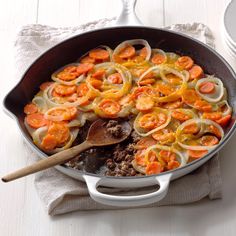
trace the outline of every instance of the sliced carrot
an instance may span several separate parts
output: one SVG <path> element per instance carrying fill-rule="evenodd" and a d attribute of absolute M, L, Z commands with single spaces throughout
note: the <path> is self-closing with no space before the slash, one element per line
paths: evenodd
<path fill-rule="evenodd" d="M 106 73 L 104 69 L 99 69 L 94 73 L 93 72 L 92 77 L 98 79 L 103 79 L 103 77 L 105 74 Z"/>
<path fill-rule="evenodd" d="M 162 131 L 158 131 L 152 134 L 152 136 L 153 138 L 161 143 L 166 142 L 174 142 L 175 140 L 175 136 L 173 132 L 165 133 L 162 132 Z"/>
<path fill-rule="evenodd" d="M 181 68 L 184 69 L 188 70 L 189 69 L 193 66 L 194 63 L 192 59 L 188 56 L 181 56 L 183 57 L 179 57 L 176 62 L 176 65 Z"/>
<path fill-rule="evenodd" d="M 56 140 L 58 144 L 62 144 L 66 142 L 69 138 L 70 134 L 69 129 L 67 125 L 63 123 L 53 123 L 49 126 L 48 130 L 48 134 L 53 135 Z"/>
<path fill-rule="evenodd" d="M 101 110 L 105 115 L 105 116 L 110 117 L 114 117 L 118 114 L 121 109 L 121 107 L 119 103 L 110 99 L 104 99 L 99 105 L 99 107 Z"/>
<path fill-rule="evenodd" d="M 201 99 L 199 95 L 198 95 L 194 89 L 186 89 L 182 94 L 182 96 L 183 102 L 187 104 L 188 105 L 193 105 L 197 99 L 198 100 Z"/>
<path fill-rule="evenodd" d="M 118 56 L 123 59 L 127 59 L 133 57 L 135 54 L 135 48 L 133 46 L 129 45 L 128 45 L 122 49 L 119 53 Z"/>
<path fill-rule="evenodd" d="M 88 93 L 89 89 L 86 83 L 82 83 L 78 85 L 77 88 L 77 94 L 79 97 L 83 97 L 84 96 Z"/>
<path fill-rule="evenodd" d="M 154 113 L 150 113 L 143 115 L 139 120 L 139 126 L 142 128 L 150 130 L 159 126 L 165 123 L 165 122 L 167 118 L 167 117 L 164 113 L 152 114 Z"/>
<path fill-rule="evenodd" d="M 203 70 L 200 66 L 196 65 L 192 65 L 194 66 L 189 70 L 190 78 L 191 80 L 195 79 L 199 79 L 203 74 Z"/>
<path fill-rule="evenodd" d="M 156 144 L 157 143 L 156 140 L 155 140 L 151 137 L 144 137 L 140 139 L 135 146 L 136 149 L 144 149 L 148 148 L 148 147 Z"/>
<path fill-rule="evenodd" d="M 147 54 L 147 49 L 148 48 L 144 47 L 140 50 L 139 55 L 140 56 L 144 59 L 146 58 Z"/>
<path fill-rule="evenodd" d="M 196 159 L 200 158 L 206 155 L 208 152 L 207 150 L 188 150 L 188 153 L 191 158 Z"/>
<path fill-rule="evenodd" d="M 77 110 L 78 111 L 76 107 L 69 107 L 65 108 L 57 107 L 52 110 L 48 112 L 48 115 L 53 116 L 61 116 L 64 121 L 70 120 L 74 119 L 77 114 Z"/>
<path fill-rule="evenodd" d="M 210 125 L 209 127 L 209 131 L 213 133 L 215 135 L 217 136 L 215 137 L 221 138 L 221 134 L 218 128 L 213 125 Z"/>
<path fill-rule="evenodd" d="M 148 164 L 145 171 L 147 175 L 158 174 L 162 172 L 163 170 L 163 168 L 160 163 L 155 161 L 156 162 L 152 162 L 148 163 Z"/>
<path fill-rule="evenodd" d="M 212 82 L 207 81 L 202 83 L 201 84 L 199 87 L 199 91 L 204 94 L 209 94 L 214 93 L 215 89 L 215 84 Z"/>
<path fill-rule="evenodd" d="M 147 96 L 142 96 L 138 98 L 136 102 L 136 107 L 139 111 L 143 112 L 151 110 L 154 106 L 154 104 L 155 104 L 153 99 L 151 97 Z"/>
<path fill-rule="evenodd" d="M 178 161 L 172 160 L 170 161 L 169 161 L 167 165 L 167 169 L 170 170 L 178 168 L 180 165 L 180 163 Z"/>
<path fill-rule="evenodd" d="M 44 90 L 53 84 L 55 82 L 45 82 L 40 85 L 40 90 L 44 91 Z"/>
<path fill-rule="evenodd" d="M 50 134 L 47 134 L 42 140 L 41 145 L 43 149 L 48 150 L 53 150 L 57 145 L 57 139 L 55 138 L 56 137 Z"/>
<path fill-rule="evenodd" d="M 77 68 L 77 72 L 80 76 L 80 74 L 84 74 L 88 72 L 93 69 L 94 65 L 89 63 L 82 63 L 84 64 L 79 64 Z"/>
<path fill-rule="evenodd" d="M 91 78 L 90 80 L 90 84 L 96 89 L 100 89 L 103 84 L 103 82 L 101 80 L 97 79 L 95 79 Z"/>
<path fill-rule="evenodd" d="M 209 119 L 215 121 L 220 119 L 221 117 L 222 119 L 222 112 L 204 112 L 202 115 L 203 118 L 205 119 Z"/>
<path fill-rule="evenodd" d="M 151 62 L 158 65 L 164 63 L 166 59 L 164 55 L 160 54 L 156 53 L 158 54 L 154 54 L 151 59 Z"/>
<path fill-rule="evenodd" d="M 165 162 L 174 161 L 176 158 L 176 154 L 170 151 L 165 150 L 161 150 L 159 153 L 159 155 L 163 158 Z"/>
<path fill-rule="evenodd" d="M 217 122 L 217 123 L 223 127 L 224 127 L 228 124 L 231 119 L 231 115 L 227 115 L 215 121 Z"/>
<path fill-rule="evenodd" d="M 61 85 L 63 84 L 57 84 L 54 88 L 55 92 L 60 95 L 63 96 L 68 96 L 76 92 L 76 87 L 75 85 L 71 86 Z"/>
<path fill-rule="evenodd" d="M 86 63 L 93 64 L 95 63 L 95 59 L 90 57 L 91 56 L 87 56 L 83 57 L 80 61 L 80 63 L 85 63 L 88 64 Z"/>
<path fill-rule="evenodd" d="M 32 113 L 34 114 L 30 114 L 26 116 L 26 121 L 29 125 L 31 127 L 36 129 L 47 125 L 47 120 L 45 119 L 43 114 L 39 113 Z"/>
<path fill-rule="evenodd" d="M 144 87 L 139 87 L 135 88 L 133 92 L 132 93 L 132 99 L 134 99 L 134 100 L 141 96 L 145 94 L 146 95 L 153 95 L 153 88 L 146 86 L 142 86 Z"/>
<path fill-rule="evenodd" d="M 194 108 L 204 112 L 211 112 L 212 110 L 212 105 L 206 101 L 202 100 L 197 100 L 196 102 L 195 100 L 194 107 Z"/>
<path fill-rule="evenodd" d="M 134 157 L 137 164 L 141 166 L 146 166 L 146 162 L 144 152 L 143 150 L 138 150 Z"/>
<path fill-rule="evenodd" d="M 37 113 L 38 112 L 38 108 L 35 104 L 31 103 L 27 104 L 24 108 L 24 113 L 28 115 L 30 114 Z"/>
<path fill-rule="evenodd" d="M 117 84 L 122 84 L 123 81 L 120 73 L 116 73 L 109 75 L 107 79 L 110 83 Z"/>
<path fill-rule="evenodd" d="M 67 81 L 73 80 L 79 76 L 78 72 L 77 71 L 77 66 L 69 66 L 65 68 L 62 71 L 57 74 L 57 77 L 62 80 Z"/>
<path fill-rule="evenodd" d="M 139 85 L 143 86 L 148 85 L 154 84 L 156 80 L 153 78 L 149 78 L 151 79 L 144 79 L 139 82 Z"/>
<path fill-rule="evenodd" d="M 174 110 L 173 112 L 172 110 L 171 116 L 176 119 L 181 121 L 185 121 L 189 119 L 190 119 L 192 118 L 188 115 L 180 111 Z"/>
<path fill-rule="evenodd" d="M 92 50 L 89 52 L 89 57 L 90 57 L 97 60 L 105 60 L 109 59 L 109 54 L 107 50 L 99 48 Z"/>
<path fill-rule="evenodd" d="M 199 132 L 199 126 L 198 128 L 197 124 L 192 124 L 185 126 L 183 132 L 186 134 L 195 134 L 195 133 Z"/>
<path fill-rule="evenodd" d="M 207 146 L 211 146 L 215 145 L 219 143 L 219 141 L 217 137 L 210 135 L 204 135 L 206 136 L 202 136 L 200 141 L 202 145 Z"/>

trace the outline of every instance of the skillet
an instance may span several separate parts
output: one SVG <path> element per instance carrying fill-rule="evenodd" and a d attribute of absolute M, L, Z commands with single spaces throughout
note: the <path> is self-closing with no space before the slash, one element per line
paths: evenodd
<path fill-rule="evenodd" d="M 225 136 L 222 141 L 217 147 L 202 158 L 192 162 L 183 167 L 156 175 L 139 177 L 115 177 L 103 176 L 84 172 L 60 165 L 54 168 L 73 178 L 87 182 L 87 184 L 90 196 L 96 201 L 104 204 L 116 206 L 137 206 L 149 204 L 161 200 L 166 195 L 170 181 L 178 178 L 189 173 L 202 165 L 217 153 L 226 143 L 230 138 L 235 130 L 236 126 L 235 118 L 236 104 L 236 76 L 233 70 L 225 60 L 216 52 L 211 48 L 196 40 L 184 35 L 167 30 L 141 26 L 139 21 L 135 14 L 134 9 L 137 0 L 123 0 L 123 10 L 117 21 L 117 26 L 113 27 L 90 31 L 70 38 L 62 42 L 50 49 L 38 58 L 27 70 L 20 81 L 6 96 L 4 100 L 4 106 L 5 110 L 17 123 L 22 135 L 31 148 L 42 158 L 48 157 L 33 142 L 24 125 L 24 117 L 23 108 L 33 97 L 37 91 L 40 84 L 48 80 L 53 72 L 64 65 L 75 61 L 83 54 L 99 45 L 107 45 L 113 48 L 121 42 L 130 39 L 141 38 L 147 40 L 152 48 L 160 48 L 167 51 L 190 56 L 209 74 L 213 74 L 218 77 L 221 78 L 227 90 L 229 103 L 233 110 L 232 118 L 225 132 Z M 101 193 L 96 188 L 101 185 L 106 187 L 129 188 L 135 188 L 156 185 L 160 185 L 155 192 L 136 196 L 118 196 Z M 125 24 L 135 26 L 121 26 Z"/>

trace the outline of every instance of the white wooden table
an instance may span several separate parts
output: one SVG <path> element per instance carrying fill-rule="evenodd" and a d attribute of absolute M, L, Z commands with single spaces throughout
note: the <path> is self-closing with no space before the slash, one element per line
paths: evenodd
<path fill-rule="evenodd" d="M 236 173 L 235 169 L 236 163 L 236 134 L 221 152 L 221 160 L 223 184 L 223 199 L 214 201 L 205 200 L 191 205 L 129 210 L 77 212 L 55 217 L 49 217 L 44 210 L 34 188 L 32 176 L 7 184 L 0 183 L 0 236 L 49 236 L 82 235 L 86 236 L 99 235 L 199 235 L 236 235 Z M 119 0 L 50 0 L 0 0 L 0 7 L 0 90 L 1 100 L 7 92 L 14 84 L 14 74 L 12 69 L 14 56 L 13 51 L 15 33 L 20 26 L 30 23 L 48 24 L 55 26 L 73 26 L 100 18 L 116 16 L 119 12 L 121 5 Z M 145 25 L 160 27 L 175 23 L 200 22 L 207 24 L 212 30 L 216 39 L 216 48 L 230 63 L 236 70 L 236 60 L 232 59 L 224 50 L 220 33 L 220 23 L 223 9 L 230 0 L 138 0 L 136 13 Z M 0 116 L 0 160 L 0 176 L 15 169 L 25 166 L 28 162 L 16 124 L 1 111 Z"/>

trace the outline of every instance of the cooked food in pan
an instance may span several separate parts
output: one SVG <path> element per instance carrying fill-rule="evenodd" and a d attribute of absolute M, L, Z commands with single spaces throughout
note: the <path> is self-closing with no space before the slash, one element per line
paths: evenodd
<path fill-rule="evenodd" d="M 40 149 L 49 154 L 59 152 L 83 141 L 90 124 L 98 118 L 108 119 L 107 129 L 114 136 L 120 136 L 119 121 L 128 120 L 133 128 L 132 135 L 124 142 L 114 146 L 103 148 L 94 148 L 81 153 L 78 157 L 65 164 L 73 168 L 113 176 L 151 175 L 181 167 L 192 161 L 202 157 L 219 144 L 224 136 L 224 130 L 231 118 L 232 109 L 227 101 L 227 92 L 220 78 L 205 73 L 204 68 L 196 64 L 193 57 L 178 55 L 172 52 L 166 52 L 160 49 L 151 48 L 147 41 L 140 39 L 124 41 L 113 50 L 106 46 L 100 46 L 90 51 L 76 62 L 66 65 L 54 72 L 48 82 L 41 84 L 40 90 L 34 97 L 31 102 L 24 107 L 26 127 L 32 137 L 34 142 Z"/>

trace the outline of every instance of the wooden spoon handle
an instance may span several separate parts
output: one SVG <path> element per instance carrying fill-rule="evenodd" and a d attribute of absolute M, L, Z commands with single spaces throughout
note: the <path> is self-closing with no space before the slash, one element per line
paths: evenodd
<path fill-rule="evenodd" d="M 60 164 L 61 164 L 71 159 L 77 155 L 81 152 L 93 146 L 87 141 L 85 141 L 79 145 L 75 146 L 71 148 L 55 154 L 47 158 L 41 160 L 31 165 L 18 170 L 3 177 L 2 176 L 2 181 L 5 182 L 9 182 L 16 179 L 29 175 L 54 166 Z"/>

